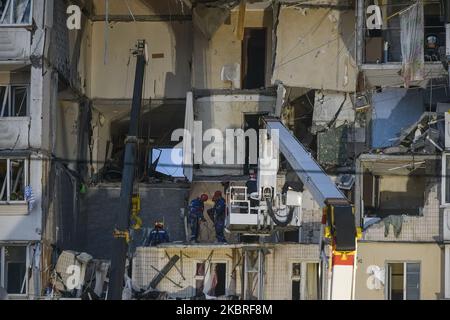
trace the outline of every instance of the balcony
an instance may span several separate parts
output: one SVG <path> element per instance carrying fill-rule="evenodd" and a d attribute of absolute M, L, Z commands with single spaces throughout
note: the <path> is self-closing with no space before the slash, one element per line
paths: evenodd
<path fill-rule="evenodd" d="M 443 5 L 438 1 L 425 2 L 422 6 L 413 4 L 409 1 L 388 1 L 380 5 L 383 23 L 381 29 L 364 29 L 362 69 L 369 86 L 418 86 L 425 87 L 430 79 L 447 78 L 447 42 L 446 17 Z M 405 80 L 401 73 L 408 75 L 408 71 L 413 74 Z M 404 67 L 407 71 L 402 70 Z"/>
<path fill-rule="evenodd" d="M 0 149 L 14 149 L 19 150 L 24 149 L 28 149 L 29 145 L 29 135 L 30 117 L 7 117 L 5 118 L 0 118 Z"/>
<path fill-rule="evenodd" d="M 10 71 L 20 68 L 29 63 L 31 51 L 31 33 L 30 28 L 32 24 L 32 12 L 33 0 L 8 0 L 4 1 L 0 1 L 0 71 Z"/>

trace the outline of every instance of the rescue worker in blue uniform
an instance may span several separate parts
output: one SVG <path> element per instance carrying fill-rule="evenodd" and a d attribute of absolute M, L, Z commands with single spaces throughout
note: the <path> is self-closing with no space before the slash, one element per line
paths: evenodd
<path fill-rule="evenodd" d="M 214 218 L 214 223 L 217 241 L 220 243 L 225 243 L 227 242 L 225 238 L 224 233 L 226 213 L 226 202 L 222 195 L 222 191 L 216 191 L 212 199 L 215 204 L 213 208 L 209 209 L 211 214 Z"/>
<path fill-rule="evenodd" d="M 200 221 L 206 221 L 203 214 L 204 210 L 204 204 L 208 199 L 208 195 L 204 194 L 203 193 L 200 197 L 195 199 L 191 201 L 189 208 L 189 214 L 188 219 L 191 231 L 191 236 L 190 241 L 198 242 L 199 229 L 199 225 Z"/>
<path fill-rule="evenodd" d="M 162 243 L 166 243 L 170 242 L 168 233 L 167 232 L 164 228 L 164 224 L 160 222 L 156 222 L 154 228 L 151 232 L 148 241 L 148 245 L 151 246 L 156 246 Z"/>

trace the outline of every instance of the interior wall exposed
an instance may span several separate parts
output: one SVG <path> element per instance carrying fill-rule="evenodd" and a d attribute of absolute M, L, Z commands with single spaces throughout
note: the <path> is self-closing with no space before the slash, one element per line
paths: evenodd
<path fill-rule="evenodd" d="M 357 68 L 354 57 L 355 51 L 355 34 L 354 30 L 355 22 L 355 15 L 353 10 L 339 11 L 327 8 L 315 8 L 297 9 L 290 7 L 283 7 L 280 11 L 277 32 L 277 49 L 276 60 L 272 80 L 272 84 L 278 80 L 289 86 L 349 92 L 353 92 L 356 88 Z"/>
<path fill-rule="evenodd" d="M 234 9 L 228 18 L 218 29 L 210 39 L 207 39 L 205 35 L 195 26 L 193 32 L 194 36 L 193 59 L 193 86 L 197 89 L 228 89 L 232 88 L 231 81 L 221 81 L 221 70 L 224 65 L 242 64 L 242 41 L 238 39 L 235 33 L 238 21 L 238 12 Z M 266 79 L 266 86 L 270 85 L 272 51 L 272 42 L 271 38 L 272 32 L 272 10 L 247 10 L 245 17 L 245 28 L 267 28 Z"/>
<path fill-rule="evenodd" d="M 257 95 L 215 95 L 215 96 L 199 98 L 195 101 L 194 109 L 195 111 L 195 121 L 202 121 L 203 132 L 209 129 L 219 129 L 225 139 L 227 129 L 244 129 L 244 118 L 245 114 L 254 114 L 259 113 L 263 114 L 272 113 L 275 106 L 276 97 Z M 216 175 L 241 175 L 244 171 L 244 164 L 209 164 L 203 163 L 194 174 L 201 176 Z M 203 148 L 205 148 L 212 142 L 203 142 Z M 237 147 L 235 142 L 235 147 L 234 154 L 237 155 Z M 223 163 L 225 162 L 225 156 L 226 150 L 224 157 Z"/>
<path fill-rule="evenodd" d="M 185 98 L 186 94 L 190 87 L 190 81 L 191 77 L 190 66 L 192 47 L 192 23 L 188 21 L 156 21 L 154 22 L 121 22 L 111 23 L 105 34 L 105 22 L 94 22 L 92 28 L 92 54 L 91 77 L 91 97 L 112 99 L 131 98 L 133 91 L 135 68 L 135 59 L 131 54 L 131 50 L 135 47 L 137 40 L 143 39 L 147 41 L 150 60 L 145 73 L 144 98 Z"/>

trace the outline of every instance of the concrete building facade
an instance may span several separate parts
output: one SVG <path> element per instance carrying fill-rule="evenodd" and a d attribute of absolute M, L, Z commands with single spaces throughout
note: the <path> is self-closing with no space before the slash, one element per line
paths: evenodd
<path fill-rule="evenodd" d="M 256 164 L 250 162 L 251 142 L 242 147 L 226 145 L 223 157 L 233 152 L 243 163 L 195 163 L 199 153 L 186 147 L 188 136 L 172 136 L 176 129 L 193 130 L 201 121 L 203 133 L 212 128 L 225 135 L 228 130 L 260 129 L 262 116 L 277 116 L 334 180 L 355 207 L 355 224 L 362 229 L 356 264 L 354 299 L 450 299 L 450 234 L 446 178 L 448 170 L 446 132 L 448 104 L 448 46 L 445 42 L 450 16 L 448 5 L 418 4 L 403 0 L 398 9 L 391 1 L 378 1 L 382 20 L 380 29 L 368 28 L 366 7 L 374 1 L 354 0 L 299 1 L 219 0 L 105 0 L 13 0 L 4 2 L 17 8 L 18 16 L 5 6 L 0 7 L 0 248 L 1 273 L 0 282 L 12 296 L 38 298 L 52 280 L 52 257 L 63 251 L 85 252 L 97 259 L 110 260 L 115 214 L 119 199 L 125 141 L 128 132 L 135 67 L 133 52 L 137 40 L 144 39 L 148 45 L 148 63 L 145 70 L 134 193 L 140 194 L 142 227 L 133 231 L 130 252 L 131 288 L 134 297 L 147 298 L 150 285 L 165 298 L 211 298 L 303 300 L 327 298 L 329 276 L 320 248 L 323 235 L 321 207 L 306 188 L 303 192 L 301 223 L 298 230 L 280 230 L 259 240 L 227 232 L 228 245 L 216 243 L 213 221 L 206 214 L 212 203 L 205 205 L 206 221 L 200 228 L 199 244 L 187 244 L 190 234 L 186 216 L 190 201 L 204 193 L 211 195 L 232 185 L 244 185 Z M 172 242 L 149 248 L 143 245 L 155 221 L 163 221 Z M 404 23 L 410 12 L 423 12 L 423 21 L 416 21 L 418 39 L 409 38 Z M 279 184 L 300 181 L 290 166 L 282 157 L 278 177 Z M 439 46 L 426 46 L 413 65 L 406 52 L 411 44 L 437 40 Z M 80 8 L 80 29 L 69 30 L 66 23 L 70 4 Z M 175 266 L 155 285 L 155 277 L 176 256 Z M 180 150 L 184 162 L 175 165 L 168 155 L 173 149 Z M 219 286 L 207 290 L 213 276 L 219 278 Z M 203 152 L 213 138 L 200 141 Z"/>

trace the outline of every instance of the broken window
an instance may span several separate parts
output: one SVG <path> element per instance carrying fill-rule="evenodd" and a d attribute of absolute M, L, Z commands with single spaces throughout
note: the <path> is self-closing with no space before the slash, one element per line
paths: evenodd
<path fill-rule="evenodd" d="M 244 36 L 242 54 L 242 67 L 243 89 L 257 89 L 265 87 L 266 58 L 267 48 L 267 32 L 265 28 L 246 28 Z"/>
<path fill-rule="evenodd" d="M 259 132 L 261 125 L 260 125 L 262 117 L 267 116 L 267 113 L 260 113 L 256 114 L 244 114 L 244 131 L 248 133 L 245 138 L 245 157 L 244 174 L 248 175 L 252 169 L 256 171 L 258 167 L 257 160 L 259 156 Z M 253 131 L 256 135 L 251 135 Z"/>
<path fill-rule="evenodd" d="M 8 294 L 17 295 L 24 295 L 27 291 L 27 266 L 26 268 L 27 260 L 27 246 L 7 246 L 5 247 L 0 247 L 0 269 L 1 273 L 0 280 L 0 287 L 3 287 L 7 290 Z"/>
<path fill-rule="evenodd" d="M 218 297 L 226 295 L 226 277 L 227 263 L 212 263 L 208 264 L 204 263 L 196 263 L 196 273 L 194 278 L 195 284 L 195 295 L 198 296 L 205 294 L 211 297 Z"/>
<path fill-rule="evenodd" d="M 204 285 L 205 275 L 205 263 L 196 263 L 196 273 L 194 278 L 195 284 L 195 296 L 199 296 L 203 294 Z"/>
<path fill-rule="evenodd" d="M 158 173 L 168 177 L 179 178 L 184 177 L 184 172 L 182 163 L 183 157 L 183 150 L 180 148 L 152 148 L 152 154 L 150 166 L 150 174 Z"/>
<path fill-rule="evenodd" d="M 0 159 L 0 204 L 9 203 L 21 203 L 25 202 L 25 188 L 27 184 L 27 173 L 28 161 L 24 159 Z"/>
<path fill-rule="evenodd" d="M 0 117 L 24 117 L 28 115 L 28 94 L 28 86 L 23 86 L 10 85 L 6 86 L 0 86 Z"/>
<path fill-rule="evenodd" d="M 387 267 L 388 276 L 388 280 L 387 295 L 388 300 L 420 300 L 420 263 L 399 262 L 401 263 L 388 263 L 388 269 Z"/>
<path fill-rule="evenodd" d="M 320 286 L 319 277 L 319 264 L 314 262 L 310 263 L 292 263 L 291 278 L 291 300 L 319 300 L 319 290 Z"/>
<path fill-rule="evenodd" d="M 32 0 L 0 0 L 0 25 L 31 25 L 32 13 Z"/>
<path fill-rule="evenodd" d="M 393 215 L 409 215 L 413 216 L 422 215 L 425 199 L 426 186 L 425 161 L 417 161 L 407 162 L 384 162 L 380 161 L 365 165 L 372 168 L 363 170 L 362 180 L 362 194 L 365 216 L 384 218 Z"/>

